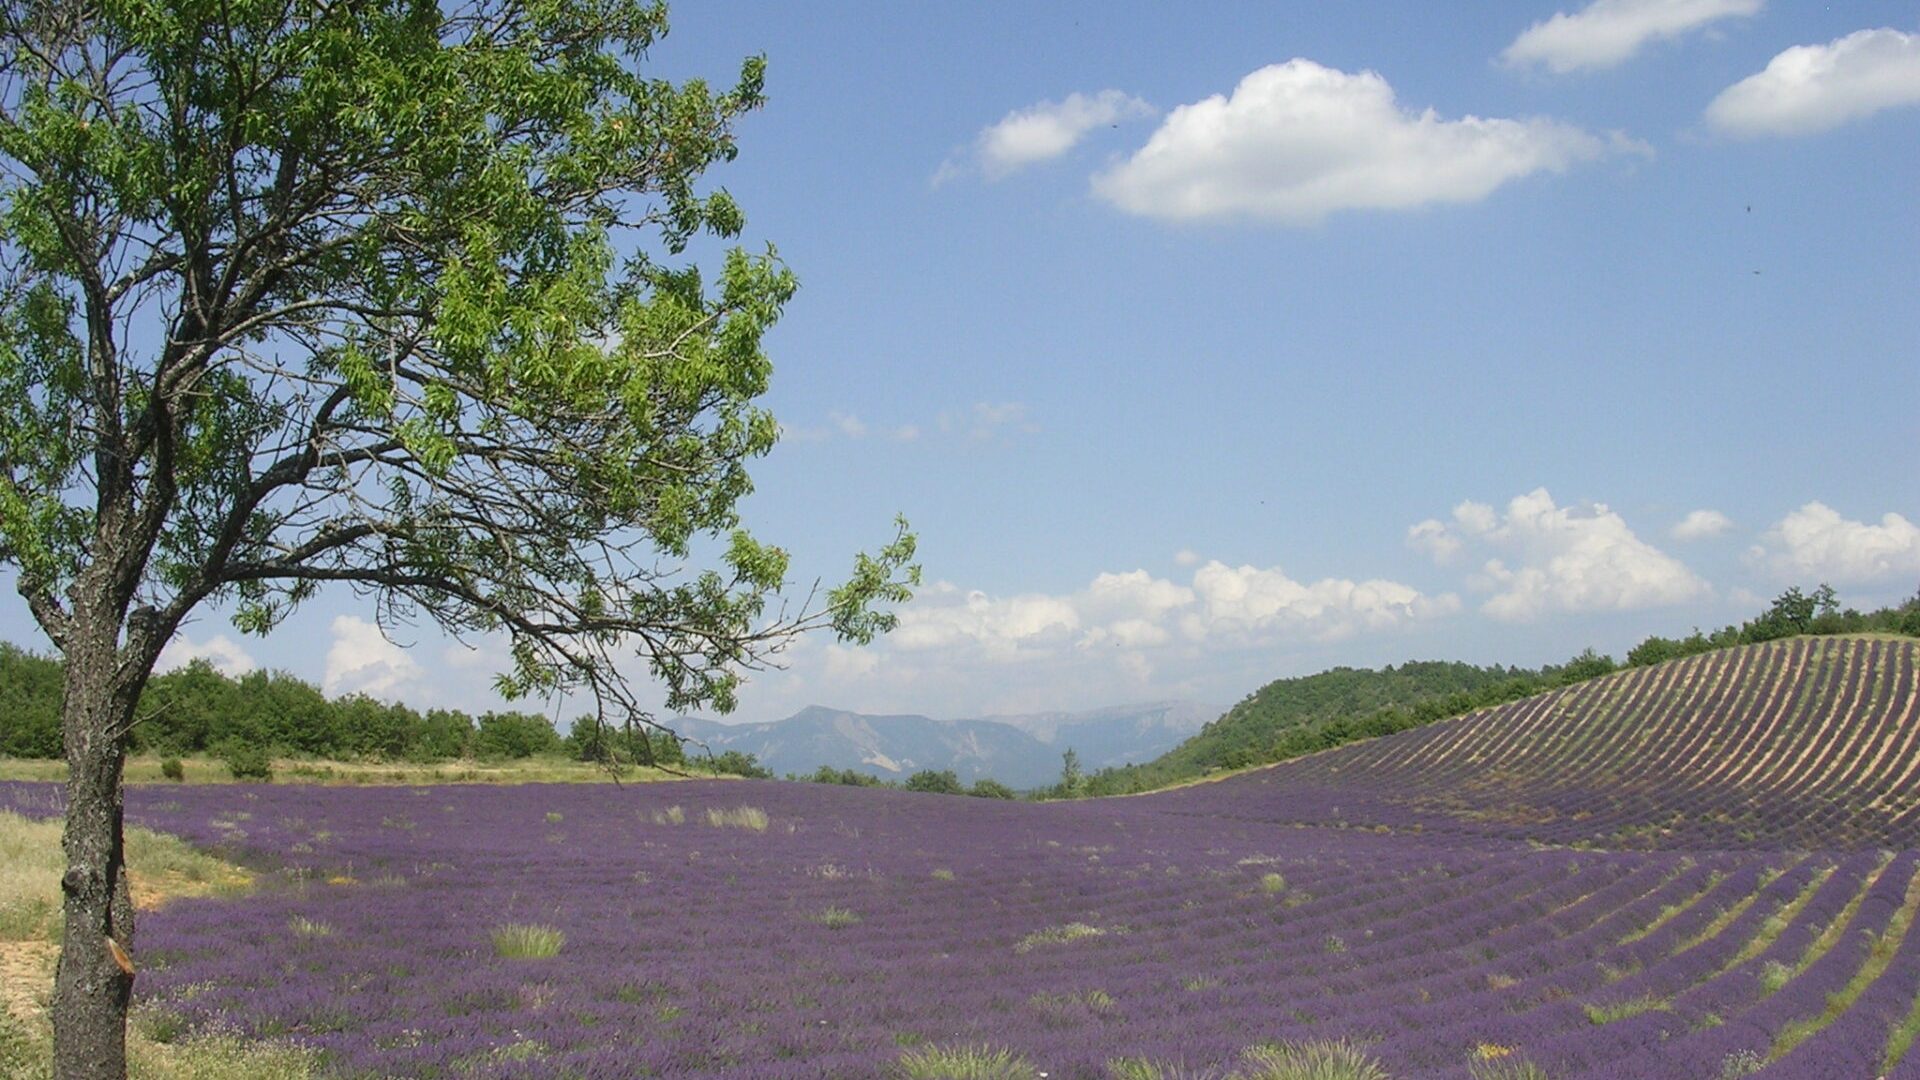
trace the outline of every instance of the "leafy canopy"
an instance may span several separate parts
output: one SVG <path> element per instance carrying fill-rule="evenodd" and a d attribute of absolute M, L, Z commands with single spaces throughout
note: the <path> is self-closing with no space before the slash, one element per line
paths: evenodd
<path fill-rule="evenodd" d="M 372 597 L 384 622 L 429 618 L 458 634 L 507 634 L 513 662 L 499 683 L 510 696 L 566 690 L 590 694 L 615 713 L 635 710 L 613 656 L 635 646 L 673 708 L 731 708 L 740 673 L 766 662 L 794 633 L 818 627 L 864 642 L 894 622 L 875 605 L 905 600 L 917 576 L 905 523 L 838 588 L 770 606 L 787 580 L 787 554 L 742 530 L 736 504 L 752 489 L 746 466 L 775 443 L 762 338 L 796 288 L 774 251 L 727 250 L 709 276 L 684 257 L 690 242 L 739 236 L 744 216 L 724 189 L 700 187 L 704 170 L 735 157 L 734 123 L 762 103 L 763 59 L 748 58 L 731 88 L 648 77 L 647 52 L 668 29 L 664 5 L 626 0 L 316 0 L 0 0 L 0 553 L 47 634 L 61 649 L 103 620 L 124 630 L 120 658 L 142 671 L 197 604 L 231 603 L 240 629 L 265 634 L 325 582 L 344 582 Z"/>

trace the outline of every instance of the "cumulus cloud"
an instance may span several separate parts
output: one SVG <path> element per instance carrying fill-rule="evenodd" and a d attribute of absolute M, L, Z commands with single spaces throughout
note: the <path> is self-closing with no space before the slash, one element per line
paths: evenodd
<path fill-rule="evenodd" d="M 204 642 L 197 643 L 178 633 L 163 649 L 155 665 L 155 671 L 164 672 L 186 666 L 195 660 L 205 660 L 216 670 L 229 677 L 238 677 L 256 669 L 258 665 L 252 656 L 241 646 L 224 635 L 216 635 Z"/>
<path fill-rule="evenodd" d="M 1505 183 L 1539 172 L 1560 172 L 1618 146 L 1572 126 L 1545 119 L 1441 119 L 1432 109 L 1417 113 L 1401 108 L 1385 78 L 1372 71 L 1350 74 L 1298 58 L 1253 71 L 1228 96 L 1216 95 L 1171 111 L 1143 148 L 1093 179 L 1093 192 L 1128 213 L 1165 219 L 1249 218 L 1291 225 L 1310 224 L 1337 210 L 1406 209 L 1430 204 L 1478 201 Z"/>
<path fill-rule="evenodd" d="M 1064 643 L 1080 625 L 1079 614 L 1068 599 L 1040 594 L 1024 594 L 994 599 L 982 590 L 962 591 L 950 583 L 939 582 L 918 592 L 913 601 L 901 610 L 898 627 L 888 636 L 887 643 L 909 651 L 952 648 L 963 645 L 976 646 L 993 655 L 1004 656 L 1045 642 Z"/>
<path fill-rule="evenodd" d="M 376 697 L 389 698 L 423 676 L 423 669 L 400 647 L 387 640 L 378 625 L 356 617 L 342 615 L 331 622 L 333 641 L 326 655 L 323 688 L 329 696 L 362 692 Z"/>
<path fill-rule="evenodd" d="M 1246 565 L 1231 568 L 1215 560 L 1196 570 L 1194 585 L 1201 611 L 1183 616 L 1183 625 L 1195 636 L 1258 643 L 1289 637 L 1331 641 L 1361 632 L 1385 630 L 1457 612 L 1459 599 L 1451 594 L 1429 597 L 1407 585 L 1380 579 L 1360 581 L 1330 578 L 1307 584 L 1292 579 L 1277 567 L 1261 569 Z"/>
<path fill-rule="evenodd" d="M 1889 108 L 1920 104 L 1920 35 L 1884 28 L 1858 31 L 1823 45 L 1792 46 L 1775 56 L 1762 71 L 1723 90 L 1706 109 L 1706 120 L 1717 130 L 1735 136 L 1797 136 L 1823 131 Z"/>
<path fill-rule="evenodd" d="M 1794 511 L 1773 526 L 1750 551 L 1750 557 L 1780 577 L 1800 582 L 1867 583 L 1902 576 L 1920 576 L 1920 527 L 1898 513 L 1886 513 L 1877 525 L 1848 519 L 1816 500 Z"/>
<path fill-rule="evenodd" d="M 1555 73 L 1611 67 L 1623 63 L 1653 41 L 1678 37 L 1722 19 L 1755 15 L 1763 6 L 1764 0 L 1596 0 L 1573 14 L 1561 12 L 1526 29 L 1502 52 L 1501 59 L 1512 66 L 1541 65 Z"/>
<path fill-rule="evenodd" d="M 1113 88 L 1090 95 L 1075 92 L 1060 102 L 1046 101 L 1013 111 L 978 134 L 968 155 L 945 162 L 935 177 L 936 184 L 949 180 L 973 167 L 990 180 L 999 180 L 1026 167 L 1062 156 L 1080 142 L 1088 132 L 1100 126 L 1152 117 L 1157 111 L 1144 101 Z"/>
<path fill-rule="evenodd" d="M 1731 519 L 1719 511 L 1710 509 L 1698 509 L 1690 512 L 1670 530 L 1674 539 L 1685 542 L 1705 539 L 1720 535 L 1730 530 L 1733 526 Z"/>
<path fill-rule="evenodd" d="M 1492 594 L 1480 607 L 1486 615 L 1506 621 L 1528 621 L 1546 614 L 1632 610 L 1680 603 L 1706 595 L 1710 587 L 1680 562 L 1637 537 L 1621 516 L 1599 502 L 1583 508 L 1558 506 L 1544 487 L 1511 500 L 1503 513 L 1485 504 L 1465 501 L 1454 508 L 1452 525 L 1431 521 L 1414 527 L 1431 526 L 1422 536 L 1440 537 L 1507 556 L 1488 559 L 1474 579 L 1475 586 Z"/>
<path fill-rule="evenodd" d="M 900 613 L 900 627 L 886 639 L 887 647 L 910 651 L 971 649 L 994 659 L 1041 658 L 1076 650 L 1115 647 L 1128 650 L 1209 643 L 1232 647 L 1270 644 L 1284 640 L 1329 641 L 1363 632 L 1389 630 L 1454 613 L 1460 604 L 1452 593 L 1433 597 L 1394 581 L 1328 578 L 1313 582 L 1295 581 L 1278 567 L 1228 566 L 1214 559 L 1195 568 L 1186 585 L 1139 570 L 1097 575 L 1084 589 L 1065 595 L 1023 594 L 1001 597 L 940 582 L 922 591 Z"/>
<path fill-rule="evenodd" d="M 1456 557 L 1464 546 L 1462 541 L 1450 531 L 1444 523 L 1436 519 L 1426 519 L 1408 528 L 1406 540 L 1408 546 L 1430 556 L 1437 562 L 1444 564 Z"/>

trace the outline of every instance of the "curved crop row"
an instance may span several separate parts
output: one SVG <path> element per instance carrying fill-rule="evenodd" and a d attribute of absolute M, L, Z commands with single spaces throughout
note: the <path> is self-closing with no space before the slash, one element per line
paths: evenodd
<path fill-rule="evenodd" d="M 1743 647 L 1636 669 L 1394 736 L 1357 744 L 1167 796 L 1193 812 L 1256 815 L 1323 825 L 1417 827 L 1447 833 L 1611 847 L 1775 847 L 1914 846 L 1920 836 L 1920 643 L 1895 639 L 1803 638 Z"/>

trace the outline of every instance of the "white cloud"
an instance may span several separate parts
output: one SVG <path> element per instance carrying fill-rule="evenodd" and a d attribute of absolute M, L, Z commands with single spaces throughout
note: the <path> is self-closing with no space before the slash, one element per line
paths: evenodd
<path fill-rule="evenodd" d="M 357 617 L 342 615 L 331 622 L 333 641 L 326 655 L 323 689 L 330 696 L 352 693 L 363 693 L 382 698 L 397 697 L 399 691 L 423 677 L 423 669 L 400 647 L 387 640 L 377 625 Z"/>
<path fill-rule="evenodd" d="M 831 644 L 826 647 L 824 654 L 824 676 L 829 681 L 855 681 L 872 677 L 878 670 L 880 663 L 878 651 L 870 649 L 849 647 L 841 644 Z"/>
<path fill-rule="evenodd" d="M 813 701 L 869 712 L 922 712 L 958 716 L 1068 708 L 1159 698 L 1227 700 L 1275 677 L 1290 653 L 1322 654 L 1334 641 L 1414 631 L 1459 611 L 1460 601 L 1453 593 L 1433 596 L 1398 582 L 1336 578 L 1298 582 L 1277 567 L 1231 566 L 1212 560 L 1167 578 L 1142 569 L 1100 573 L 1074 591 L 995 594 L 942 581 L 922 588 L 901 608 L 898 629 L 859 651 L 826 644 L 789 653 L 792 669 L 752 679 L 750 711 L 769 720 Z"/>
<path fill-rule="evenodd" d="M 971 149 L 971 162 L 988 180 L 999 180 L 1023 168 L 1064 155 L 1096 127 L 1152 117 L 1157 111 L 1146 102 L 1113 88 L 1090 95 L 1075 92 L 1060 102 L 1045 101 L 1013 111 L 978 134 Z M 934 177 L 939 184 L 968 170 L 961 159 L 949 159 Z"/>
<path fill-rule="evenodd" d="M 1706 595 L 1710 587 L 1681 563 L 1638 538 L 1619 515 L 1598 502 L 1586 508 L 1558 507 L 1544 487 L 1510 500 L 1503 515 L 1483 503 L 1463 502 L 1453 510 L 1454 526 L 1423 522 L 1441 527 L 1426 534 L 1505 553 L 1517 561 L 1512 566 L 1503 558 L 1489 558 L 1472 583 L 1493 594 L 1480 609 L 1495 619 L 1524 622 L 1545 614 L 1632 610 L 1680 603 Z"/>
<path fill-rule="evenodd" d="M 1477 536 L 1491 532 L 1498 526 L 1498 516 L 1494 508 L 1487 504 L 1466 500 L 1453 507 L 1452 515 L 1458 525 L 1472 535 Z"/>
<path fill-rule="evenodd" d="M 1888 108 L 1920 104 L 1920 35 L 1884 28 L 1854 32 L 1824 45 L 1793 46 L 1776 55 L 1763 70 L 1722 91 L 1706 109 L 1706 119 L 1715 129 L 1737 136 L 1795 136 L 1823 131 Z"/>
<path fill-rule="evenodd" d="M 1454 595 L 1428 596 L 1411 587 L 1393 581 L 1329 578 L 1309 583 L 1293 580 L 1278 567 L 1228 566 L 1215 560 L 1196 567 L 1189 585 L 1157 577 L 1144 570 L 1099 574 L 1084 589 L 1065 595 L 1021 594 L 999 598 L 942 582 L 923 590 L 901 611 L 899 628 L 885 639 L 886 647 L 909 651 L 973 649 L 993 659 L 1037 658 L 1097 647 L 1136 649 L 1205 643 L 1233 646 L 1268 644 L 1283 640 L 1320 641 L 1344 638 L 1363 631 L 1387 630 L 1454 613 L 1460 604 Z"/>
<path fill-rule="evenodd" d="M 1451 561 L 1462 550 L 1463 542 L 1451 533 L 1445 524 L 1436 519 L 1426 519 L 1408 528 L 1406 540 L 1409 547 L 1429 555 L 1437 562 L 1444 564 Z"/>
<path fill-rule="evenodd" d="M 857 439 L 865 436 L 868 430 L 867 425 L 856 415 L 836 411 L 829 414 L 829 420 L 832 426 L 839 434 L 849 438 Z"/>
<path fill-rule="evenodd" d="M 1332 578 L 1306 584 L 1292 579 L 1278 568 L 1230 567 L 1213 560 L 1195 572 L 1194 589 L 1200 600 L 1200 612 L 1188 615 L 1183 622 L 1190 636 L 1236 640 L 1253 645 L 1283 638 L 1326 640 L 1344 638 L 1359 632 L 1387 630 L 1417 621 L 1446 616 L 1458 610 L 1459 601 L 1452 593 L 1430 598 L 1409 586 L 1387 580 L 1356 581 Z"/>
<path fill-rule="evenodd" d="M 960 432 L 975 440 L 990 440 L 1004 432 L 1031 434 L 1041 431 L 1039 425 L 1030 419 L 1027 404 L 1016 401 L 1002 402 L 978 402 L 965 412 L 946 411 L 938 416 L 937 427 L 943 433 Z"/>
<path fill-rule="evenodd" d="M 842 410 L 829 410 L 825 424 L 815 426 L 780 424 L 780 437 L 783 441 L 803 443 L 822 443 L 840 439 L 857 441 L 871 437 L 898 442 L 913 442 L 921 438 L 926 430 L 918 423 L 871 424 L 855 413 Z M 957 431 L 975 439 L 988 439 L 1003 431 L 1034 433 L 1041 429 L 1027 417 L 1027 405 L 1019 402 L 979 402 L 967 410 L 942 412 L 934 425 L 940 433 L 951 434 Z"/>
<path fill-rule="evenodd" d="M 181 634 L 176 634 L 163 649 L 155 665 L 156 672 L 167 672 L 187 665 L 195 660 L 205 660 L 216 670 L 229 677 L 238 677 L 256 669 L 258 665 L 251 655 L 241 646 L 224 635 L 216 635 L 204 642 L 196 643 Z"/>
<path fill-rule="evenodd" d="M 1501 54 L 1502 61 L 1515 66 L 1539 64 L 1556 73 L 1611 67 L 1626 61 L 1651 41 L 1675 38 L 1724 18 L 1755 15 L 1763 6 L 1764 0 L 1596 0 L 1573 14 L 1561 12 L 1528 28 Z"/>
<path fill-rule="evenodd" d="M 1176 565 L 1183 567 L 1191 567 L 1197 565 L 1204 560 L 1197 552 L 1187 548 L 1183 548 L 1174 554 L 1173 559 Z"/>
<path fill-rule="evenodd" d="M 1545 119 L 1441 119 L 1432 109 L 1417 113 L 1402 110 L 1386 80 L 1372 70 L 1350 75 L 1301 58 L 1256 70 L 1241 80 L 1230 97 L 1218 95 L 1173 110 L 1141 150 L 1093 179 L 1094 193 L 1129 213 L 1165 219 L 1249 218 L 1294 225 L 1316 222 L 1331 212 L 1349 209 L 1405 209 L 1433 203 L 1473 202 L 1508 182 L 1540 171 L 1557 172 L 1607 153 L 1610 143 L 1572 126 Z"/>
<path fill-rule="evenodd" d="M 885 640 L 905 650 L 948 649 L 963 645 L 973 645 L 1001 657 L 1043 642 L 1065 642 L 1080 625 L 1079 614 L 1068 599 L 1040 594 L 1023 594 L 996 600 L 981 590 L 963 591 L 950 583 L 940 582 L 919 591 L 914 600 L 901 610 L 898 628 Z"/>
<path fill-rule="evenodd" d="M 1720 535 L 1730 530 L 1734 523 L 1723 513 L 1710 509 L 1698 509 L 1690 512 L 1670 530 L 1674 539 L 1685 542 L 1709 538 Z"/>
<path fill-rule="evenodd" d="M 1816 500 L 1790 513 L 1762 536 L 1761 543 L 1751 549 L 1750 556 L 1780 577 L 1807 584 L 1817 580 L 1841 584 L 1872 582 L 1900 576 L 1920 576 L 1920 528 L 1899 513 L 1886 513 L 1877 525 L 1843 518 L 1839 513 Z"/>

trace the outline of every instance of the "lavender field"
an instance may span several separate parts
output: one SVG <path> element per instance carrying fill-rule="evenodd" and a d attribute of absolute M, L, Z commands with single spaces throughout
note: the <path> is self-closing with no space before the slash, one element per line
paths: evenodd
<path fill-rule="evenodd" d="M 270 871 L 247 899 L 179 901 L 144 919 L 138 995 L 185 1029 L 220 1027 L 319 1047 L 332 1074 L 350 1077 L 886 1077 L 933 1048 L 996 1048 L 1050 1078 L 1226 1077 L 1257 1044 L 1346 1039 L 1395 1077 L 1514 1078 L 1920 1077 L 1920 1054 L 1907 1051 L 1920 1022 L 1920 848 L 1915 832 L 1916 649 L 1912 642 L 1800 640 L 1692 658 L 1231 779 L 1143 797 L 1039 805 L 768 781 L 496 788 L 142 787 L 129 794 L 130 817 Z M 52 786 L 0 785 L 0 805 L 40 814 L 58 810 Z"/>

